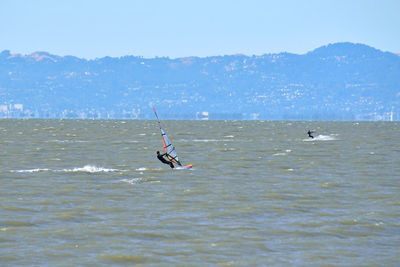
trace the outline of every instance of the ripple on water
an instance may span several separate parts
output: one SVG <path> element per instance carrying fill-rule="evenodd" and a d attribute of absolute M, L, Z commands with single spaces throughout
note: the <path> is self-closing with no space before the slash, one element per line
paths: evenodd
<path fill-rule="evenodd" d="M 140 255 L 126 255 L 108 254 L 103 254 L 96 257 L 102 261 L 104 261 L 113 264 L 137 264 L 144 263 L 146 262 L 146 258 Z"/>
<path fill-rule="evenodd" d="M 61 263 L 72 266 L 154 265 L 193 266 L 212 265 L 266 266 L 338 265 L 361 266 L 365 265 L 394 266 L 398 263 L 399 197 L 400 193 L 398 184 L 400 129 L 400 123 L 380 123 L 244 121 L 166 121 L 167 130 L 181 160 L 197 167 L 191 170 L 171 170 L 156 159 L 154 151 L 163 150 L 157 120 L 128 120 L 123 122 L 110 120 L 87 121 L 83 120 L 0 120 L 0 141 L 4 145 L 0 160 L 0 250 L 0 261 L 7 266 L 56 266 Z M 304 129 L 317 129 L 320 140 L 308 140 Z"/>

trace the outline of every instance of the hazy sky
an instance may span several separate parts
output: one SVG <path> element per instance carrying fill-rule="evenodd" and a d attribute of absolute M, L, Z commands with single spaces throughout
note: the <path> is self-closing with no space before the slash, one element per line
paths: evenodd
<path fill-rule="evenodd" d="M 166 56 L 173 58 L 188 56 L 209 56 L 234 54 L 257 55 L 284 52 L 303 54 L 325 44 L 345 41 L 366 44 L 381 50 L 400 53 L 400 0 L 236 0 L 130 0 L 0 0 L 0 51 L 9 50 L 13 53 L 29 54 L 36 51 L 45 51 L 62 56 L 71 55 L 87 58 L 110 56 L 115 57 L 130 55 L 147 57 Z"/>

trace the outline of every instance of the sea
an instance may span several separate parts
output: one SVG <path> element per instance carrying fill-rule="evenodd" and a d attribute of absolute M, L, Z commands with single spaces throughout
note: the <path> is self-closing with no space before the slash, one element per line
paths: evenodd
<path fill-rule="evenodd" d="M 171 168 L 157 160 L 156 150 L 163 151 L 160 130 L 156 120 L 86 120 L 2 119 L 0 123 L 0 266 L 400 266 L 400 122 L 252 121 L 200 121 L 168 120 L 162 121 L 165 130 L 183 164 L 194 164 L 192 169 Z M 314 138 L 307 137 L 307 130 L 315 131 Z"/>

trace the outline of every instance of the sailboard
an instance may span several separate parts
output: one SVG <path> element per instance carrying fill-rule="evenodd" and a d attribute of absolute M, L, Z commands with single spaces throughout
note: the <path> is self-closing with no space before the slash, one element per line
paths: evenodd
<path fill-rule="evenodd" d="M 175 149 L 175 148 L 170 141 L 167 136 L 163 128 L 160 120 L 156 112 L 155 108 L 153 108 L 153 110 L 158 121 L 161 132 L 162 139 L 164 150 L 168 159 L 179 166 L 179 168 L 189 169 L 192 168 L 192 164 L 187 165 L 183 165 L 180 161 Z"/>

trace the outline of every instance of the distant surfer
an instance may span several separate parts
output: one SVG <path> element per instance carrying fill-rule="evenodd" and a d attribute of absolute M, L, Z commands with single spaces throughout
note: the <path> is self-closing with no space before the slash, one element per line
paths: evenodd
<path fill-rule="evenodd" d="M 164 157 L 166 154 L 167 153 L 162 154 L 161 155 L 159 151 L 157 151 L 157 157 L 162 163 L 167 164 L 172 168 L 174 168 L 174 166 L 172 162 L 171 161 L 167 161 Z"/>
<path fill-rule="evenodd" d="M 313 139 L 314 138 L 312 134 L 313 133 L 315 132 L 313 131 L 308 130 L 307 134 L 308 134 L 309 137 Z"/>

